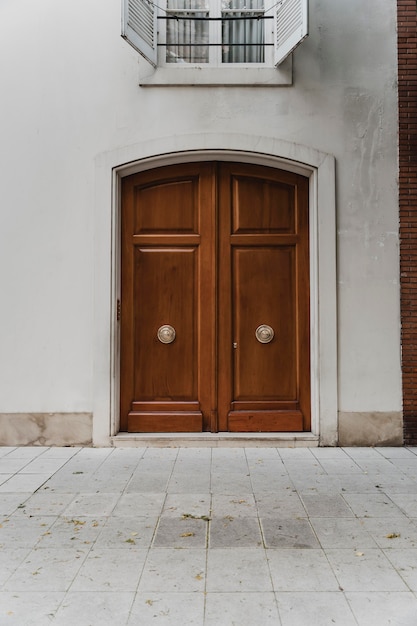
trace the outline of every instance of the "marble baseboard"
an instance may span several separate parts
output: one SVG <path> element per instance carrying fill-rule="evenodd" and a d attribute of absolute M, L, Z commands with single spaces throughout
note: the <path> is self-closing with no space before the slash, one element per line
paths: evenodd
<path fill-rule="evenodd" d="M 402 412 L 339 412 L 339 446 L 399 446 L 403 445 L 403 419 Z"/>
<path fill-rule="evenodd" d="M 0 413 L 0 446 L 23 446 L 27 445 L 52 446 L 90 446 L 92 442 L 92 413 Z"/>

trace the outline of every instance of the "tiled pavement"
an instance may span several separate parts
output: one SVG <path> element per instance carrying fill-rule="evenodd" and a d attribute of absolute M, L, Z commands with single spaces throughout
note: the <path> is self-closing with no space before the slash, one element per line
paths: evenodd
<path fill-rule="evenodd" d="M 0 625 L 141 626 L 159 625 L 238 626 L 352 626 L 417 625 L 417 448 L 98 448 L 0 448 Z"/>

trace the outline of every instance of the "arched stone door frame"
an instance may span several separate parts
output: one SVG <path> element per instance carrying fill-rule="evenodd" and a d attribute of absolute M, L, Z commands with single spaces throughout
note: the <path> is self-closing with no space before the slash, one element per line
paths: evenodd
<path fill-rule="evenodd" d="M 265 137 L 214 134 L 161 138 L 101 154 L 96 158 L 96 182 L 94 228 L 95 235 L 94 258 L 95 271 L 94 290 L 94 330 L 93 445 L 117 445 L 121 440 L 126 445 L 145 441 L 145 437 L 119 435 L 119 336 L 117 314 L 117 302 L 120 296 L 120 184 L 124 176 L 170 164 L 216 160 L 258 164 L 300 174 L 309 178 L 310 231 L 310 284 L 312 432 L 281 436 L 292 445 L 335 445 L 337 441 L 337 334 L 335 164 L 332 156 L 304 146 Z M 202 445 L 212 438 L 217 440 L 223 436 L 203 433 L 199 435 Z M 279 440 L 280 435 L 274 435 L 273 441 Z M 262 438 L 269 439 L 265 433 Z"/>

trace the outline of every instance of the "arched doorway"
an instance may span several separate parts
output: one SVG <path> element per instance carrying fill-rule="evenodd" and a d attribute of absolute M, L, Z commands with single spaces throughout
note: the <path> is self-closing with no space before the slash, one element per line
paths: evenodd
<path fill-rule="evenodd" d="M 265 432 L 310 431 L 310 357 L 308 179 L 298 174 L 258 165 L 212 161 L 170 165 L 127 176 L 122 181 L 121 226 L 121 320 L 120 419 L 121 430 L 132 432 L 196 432 L 200 431 Z"/>

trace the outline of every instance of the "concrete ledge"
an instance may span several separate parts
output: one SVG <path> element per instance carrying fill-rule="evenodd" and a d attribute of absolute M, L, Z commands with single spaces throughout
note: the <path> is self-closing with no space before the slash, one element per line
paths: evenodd
<path fill-rule="evenodd" d="M 146 433 L 142 434 L 134 433 L 120 433 L 112 438 L 112 446 L 118 447 L 233 447 L 318 447 L 319 437 L 310 433 L 231 433 Z"/>
<path fill-rule="evenodd" d="M 0 446 L 90 446 L 92 442 L 92 413 L 0 413 Z"/>
<path fill-rule="evenodd" d="M 403 445 L 403 418 L 401 412 L 339 412 L 339 446 L 399 446 Z"/>

